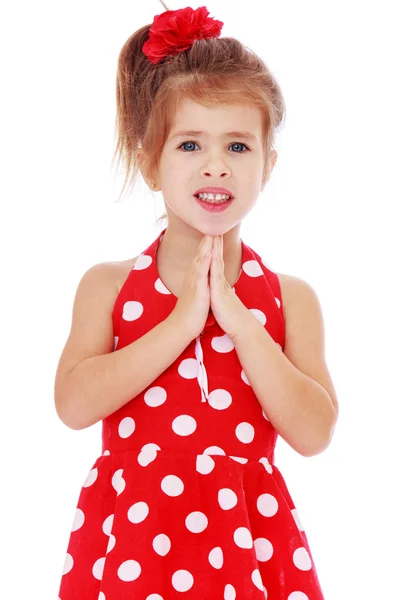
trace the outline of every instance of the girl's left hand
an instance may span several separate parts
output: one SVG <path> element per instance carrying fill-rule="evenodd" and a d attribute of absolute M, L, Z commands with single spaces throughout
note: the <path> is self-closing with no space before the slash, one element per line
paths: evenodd
<path fill-rule="evenodd" d="M 245 330 L 249 328 L 253 321 L 254 317 L 248 310 L 238 297 L 226 280 L 224 272 L 223 247 L 223 236 L 214 236 L 213 243 L 213 253 L 210 268 L 210 302 L 212 312 L 216 320 L 222 329 L 233 339 Z"/>

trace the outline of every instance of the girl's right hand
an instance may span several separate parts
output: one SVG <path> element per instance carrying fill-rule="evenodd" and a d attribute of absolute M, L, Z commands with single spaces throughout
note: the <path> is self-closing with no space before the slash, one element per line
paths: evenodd
<path fill-rule="evenodd" d="M 197 255 L 195 256 L 183 283 L 177 302 L 170 316 L 181 326 L 187 329 L 194 340 L 203 330 L 208 317 L 210 306 L 210 288 L 208 278 L 212 258 L 213 238 L 211 235 L 205 235 L 200 242 Z"/>

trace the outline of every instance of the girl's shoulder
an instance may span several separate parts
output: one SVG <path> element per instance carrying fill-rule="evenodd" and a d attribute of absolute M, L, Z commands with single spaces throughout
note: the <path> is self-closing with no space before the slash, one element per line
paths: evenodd
<path fill-rule="evenodd" d="M 113 269 L 114 273 L 115 280 L 117 288 L 117 293 L 118 295 L 130 272 L 134 266 L 138 256 L 125 260 L 119 261 L 115 261 L 107 263 L 109 268 Z"/>

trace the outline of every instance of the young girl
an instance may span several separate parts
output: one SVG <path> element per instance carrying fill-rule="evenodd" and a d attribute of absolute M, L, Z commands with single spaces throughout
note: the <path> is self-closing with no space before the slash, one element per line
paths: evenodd
<path fill-rule="evenodd" d="M 133 260 L 95 265 L 82 278 L 76 294 L 71 332 L 58 366 L 54 393 L 58 416 L 69 428 L 82 429 L 102 420 L 102 451 L 83 483 L 70 536 L 59 594 L 60 600 L 190 600 L 321 600 L 323 596 L 306 536 L 283 478 L 273 459 L 278 433 L 302 456 L 317 455 L 329 445 L 337 419 L 338 403 L 324 359 L 323 324 L 318 299 L 310 286 L 298 278 L 275 274 L 239 236 L 241 221 L 253 207 L 270 176 L 278 154 L 272 149 L 275 129 L 283 120 L 284 104 L 280 88 L 265 64 L 234 38 L 219 38 L 223 23 L 208 17 L 207 7 L 187 8 L 156 15 L 152 26 L 145 26 L 130 37 L 120 53 L 117 79 L 118 149 L 134 182 L 139 169 L 151 189 L 162 190 L 169 224 L 146 250 Z"/>

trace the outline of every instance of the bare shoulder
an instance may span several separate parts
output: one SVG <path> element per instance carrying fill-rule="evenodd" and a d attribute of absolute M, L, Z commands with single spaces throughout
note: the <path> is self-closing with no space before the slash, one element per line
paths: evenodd
<path fill-rule="evenodd" d="M 134 266 L 136 261 L 138 257 L 137 256 L 126 260 L 118 261 L 111 261 L 103 264 L 107 265 L 107 269 L 112 273 L 115 279 L 117 294 L 119 293 L 130 272 Z"/>
<path fill-rule="evenodd" d="M 306 281 L 298 277 L 292 275 L 280 273 L 276 273 L 280 282 L 282 301 L 285 319 L 288 332 L 290 333 L 290 329 L 293 324 L 293 316 L 295 313 L 303 318 L 306 316 L 307 311 L 321 311 L 321 307 L 316 293 L 312 286 Z"/>
<path fill-rule="evenodd" d="M 285 346 L 284 351 L 285 355 L 299 370 L 319 383 L 328 393 L 334 406 L 338 411 L 338 402 L 334 386 L 325 360 L 325 331 L 324 320 L 321 303 L 315 290 L 308 282 L 297 277 L 286 274 L 277 273 L 280 282 L 285 321 Z"/>
<path fill-rule="evenodd" d="M 288 274 L 281 273 L 275 272 L 279 280 L 281 291 L 283 311 L 286 321 L 286 313 L 287 307 L 290 301 L 290 296 L 293 295 L 294 287 L 292 284 L 293 280 L 296 280 L 297 278 Z"/>

